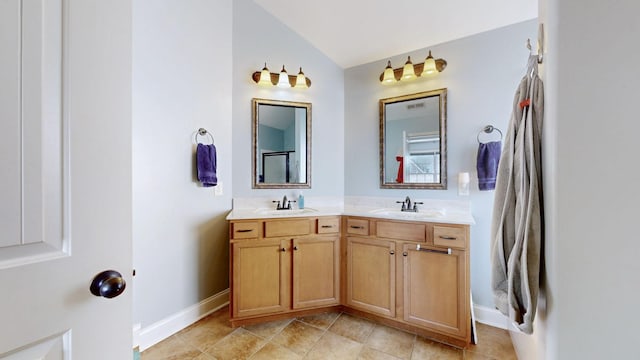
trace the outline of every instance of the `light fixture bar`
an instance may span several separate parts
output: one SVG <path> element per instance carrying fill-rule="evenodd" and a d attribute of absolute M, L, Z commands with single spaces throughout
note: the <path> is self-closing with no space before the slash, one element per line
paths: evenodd
<path fill-rule="evenodd" d="M 389 61 L 386 70 L 380 75 L 379 80 L 384 84 L 394 83 L 394 81 L 390 81 L 388 73 L 390 72 L 391 65 Z M 404 67 L 400 67 L 398 68 L 392 68 L 393 74 L 393 78 L 395 78 L 396 82 L 403 80 L 403 73 Z M 434 59 L 436 68 L 438 72 L 444 71 L 448 63 L 443 59 Z M 421 77 L 424 67 L 424 62 L 422 63 L 413 64 L 414 72 L 416 76 Z M 387 73 L 387 77 L 385 79 L 385 73 Z"/>
<path fill-rule="evenodd" d="M 306 87 L 311 87 L 311 80 L 303 74 L 298 73 L 298 74 L 287 74 L 288 80 L 291 87 L 300 88 L 304 88 L 304 86 L 301 86 L 298 80 L 299 75 L 305 76 Z M 270 78 L 270 85 L 275 86 L 278 84 L 280 73 L 269 72 Z M 255 71 L 252 75 L 252 79 L 256 84 L 263 85 L 266 83 L 261 82 L 261 77 L 262 71 Z M 265 85 L 269 86 L 269 82 Z M 300 73 L 302 70 L 300 67 Z M 266 70 L 266 63 L 265 68 Z"/>

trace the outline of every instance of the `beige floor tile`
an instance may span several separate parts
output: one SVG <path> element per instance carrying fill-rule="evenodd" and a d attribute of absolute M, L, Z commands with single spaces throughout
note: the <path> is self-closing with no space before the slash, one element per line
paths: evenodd
<path fill-rule="evenodd" d="M 325 333 L 308 353 L 305 359 L 312 360 L 345 360 L 356 359 L 363 348 L 363 344 L 354 341 L 345 337 L 329 332 L 325 332 Z"/>
<path fill-rule="evenodd" d="M 141 353 L 141 360 L 187 360 L 194 359 L 201 354 L 201 351 L 185 343 L 176 336 L 174 335 L 164 340 Z"/>
<path fill-rule="evenodd" d="M 203 351 L 211 347 L 235 330 L 227 324 L 214 318 L 206 318 L 181 331 L 176 335 L 186 343 L 194 347 Z"/>
<path fill-rule="evenodd" d="M 272 342 L 283 346 L 300 355 L 305 355 L 321 337 L 324 332 L 316 328 L 296 320 L 287 325 L 280 333 L 273 337 Z"/>
<path fill-rule="evenodd" d="M 303 322 L 314 326 L 324 330 L 328 329 L 335 321 L 341 313 L 332 312 L 323 313 L 304 317 L 298 318 L 298 320 Z"/>
<path fill-rule="evenodd" d="M 365 344 L 372 348 L 397 357 L 403 359 L 409 359 L 413 350 L 415 335 L 381 325 L 376 325 L 372 333 Z"/>
<path fill-rule="evenodd" d="M 435 342 L 421 337 L 417 337 L 414 345 L 413 352 L 411 356 L 412 360 L 430 359 L 437 360 L 463 360 L 464 356 L 463 350 Z"/>
<path fill-rule="evenodd" d="M 476 353 L 468 351 L 464 351 L 464 360 L 500 360 L 502 359 L 497 359 L 480 353 Z"/>
<path fill-rule="evenodd" d="M 279 345 L 271 343 L 268 343 L 250 358 L 250 360 L 276 360 L 274 359 L 283 360 L 299 360 L 303 357 Z"/>
<path fill-rule="evenodd" d="M 259 336 L 268 340 L 279 333 L 293 320 L 291 319 L 284 319 L 286 320 L 281 320 L 251 325 L 245 326 L 243 328 L 254 334 Z"/>
<path fill-rule="evenodd" d="M 202 354 L 192 360 L 217 360 L 216 358 L 212 356 L 205 353 L 202 353 Z"/>
<path fill-rule="evenodd" d="M 375 327 L 374 323 L 365 319 L 356 317 L 342 313 L 329 329 L 329 331 L 361 343 L 365 343 Z"/>
<path fill-rule="evenodd" d="M 478 353 L 493 358 L 503 360 L 516 360 L 517 358 L 508 332 L 505 330 L 478 323 L 477 325 L 478 335 L 478 344 L 469 346 L 465 353 Z"/>
<path fill-rule="evenodd" d="M 246 359 L 255 353 L 264 345 L 266 341 L 242 328 L 237 328 L 236 330 L 218 342 L 213 347 L 206 349 L 206 353 L 213 356 L 219 360 Z"/>
<path fill-rule="evenodd" d="M 364 346 L 364 348 L 363 349 L 359 355 L 358 360 L 399 360 L 399 358 L 393 356 L 377 350 L 367 347 L 369 346 Z"/>

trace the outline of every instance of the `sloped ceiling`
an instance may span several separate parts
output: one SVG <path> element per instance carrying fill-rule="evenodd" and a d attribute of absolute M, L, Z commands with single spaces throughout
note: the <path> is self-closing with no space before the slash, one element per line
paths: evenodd
<path fill-rule="evenodd" d="M 258 4 L 312 44 L 343 68 L 347 68 L 363 64 L 501 27 L 536 18 L 538 10 L 538 0 L 392 0 L 386 1 L 374 0 L 253 0 Z"/>

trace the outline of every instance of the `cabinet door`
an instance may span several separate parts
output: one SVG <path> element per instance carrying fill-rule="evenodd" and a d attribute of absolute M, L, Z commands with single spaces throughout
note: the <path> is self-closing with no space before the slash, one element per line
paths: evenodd
<path fill-rule="evenodd" d="M 233 317 L 239 317 L 273 313 L 289 310 L 290 302 L 289 298 L 290 288 L 290 260 L 289 241 L 277 239 L 262 239 L 260 240 L 244 240 L 233 243 L 233 268 L 232 285 Z"/>
<path fill-rule="evenodd" d="M 386 316 L 395 317 L 395 242 L 355 237 L 348 237 L 347 252 L 347 304 L 355 308 Z"/>
<path fill-rule="evenodd" d="M 327 236 L 305 239 L 293 239 L 293 308 L 298 309 L 339 304 L 339 236 Z"/>
<path fill-rule="evenodd" d="M 403 248 L 404 276 L 404 320 L 410 323 L 441 332 L 462 337 L 467 337 L 469 333 L 469 300 L 466 270 L 466 257 L 464 251 L 454 250 L 449 254 L 447 249 L 429 248 L 424 247 L 417 251 L 415 244 L 405 244 Z"/>

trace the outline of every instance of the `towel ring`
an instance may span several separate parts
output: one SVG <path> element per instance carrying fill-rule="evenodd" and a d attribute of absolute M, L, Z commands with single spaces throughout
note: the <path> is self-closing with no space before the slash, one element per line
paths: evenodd
<path fill-rule="evenodd" d="M 196 143 L 198 143 L 198 135 L 203 136 L 203 137 L 207 135 L 211 138 L 211 144 L 214 144 L 214 139 L 210 132 L 203 128 L 200 128 L 197 132 L 195 136 Z"/>
<path fill-rule="evenodd" d="M 503 135 L 501 131 L 497 128 L 491 125 L 487 125 L 478 133 L 477 138 L 478 143 L 482 143 L 480 140 L 480 136 L 483 132 L 489 134 L 493 132 L 494 130 L 498 132 L 500 135 L 500 140 L 502 140 Z"/>

